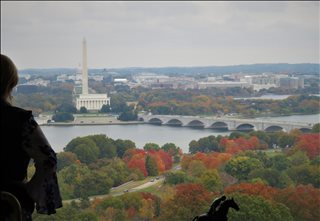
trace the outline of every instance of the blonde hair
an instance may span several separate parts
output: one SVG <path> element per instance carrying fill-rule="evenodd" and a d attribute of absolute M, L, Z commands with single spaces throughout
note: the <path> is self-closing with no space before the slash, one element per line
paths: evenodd
<path fill-rule="evenodd" d="M 18 81 L 18 73 L 17 69 L 15 65 L 10 58 L 6 56 L 1 54 L 1 63 L 0 82 L 0 99 L 6 102 L 11 103 L 12 99 L 12 97 L 11 93 L 13 88 L 17 85 Z"/>

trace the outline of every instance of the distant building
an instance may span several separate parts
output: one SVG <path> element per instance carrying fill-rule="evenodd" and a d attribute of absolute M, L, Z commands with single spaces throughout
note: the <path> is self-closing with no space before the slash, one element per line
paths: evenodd
<path fill-rule="evenodd" d="M 304 88 L 304 80 L 303 78 L 293 77 L 283 77 L 279 79 L 279 86 L 283 88 L 292 89 Z"/>
<path fill-rule="evenodd" d="M 106 95 L 108 94 L 89 94 L 88 91 L 88 80 L 87 59 L 87 55 L 86 42 L 84 39 L 83 44 L 83 52 L 82 57 L 83 55 L 82 72 L 82 93 L 81 95 L 80 93 L 76 99 L 76 107 L 79 111 L 81 107 L 85 107 L 87 110 L 92 111 L 97 111 L 101 109 L 103 105 L 110 105 L 110 98 Z"/>
<path fill-rule="evenodd" d="M 23 84 L 20 85 L 27 85 L 42 86 L 47 87 L 50 82 L 49 80 L 45 80 L 41 78 L 36 78 L 38 79 L 31 80 Z"/>
<path fill-rule="evenodd" d="M 262 89 L 268 89 L 274 87 L 278 87 L 279 83 L 279 78 L 275 75 L 267 75 L 264 74 L 260 75 L 256 75 L 244 76 L 243 80 L 247 82 L 252 86 L 254 90 L 258 91 Z"/>
<path fill-rule="evenodd" d="M 125 78 L 116 78 L 113 80 L 114 84 L 124 84 L 128 83 L 128 80 Z"/>
<path fill-rule="evenodd" d="M 215 88 L 227 88 L 238 87 L 245 88 L 249 88 L 252 86 L 247 82 L 240 82 L 226 81 L 223 81 L 219 82 L 198 82 L 198 89 Z"/>

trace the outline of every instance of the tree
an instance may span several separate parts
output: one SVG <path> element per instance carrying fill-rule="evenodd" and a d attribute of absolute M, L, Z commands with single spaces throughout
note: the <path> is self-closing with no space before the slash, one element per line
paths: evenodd
<path fill-rule="evenodd" d="M 226 172 L 233 176 L 234 176 L 241 180 L 247 180 L 250 172 L 257 169 L 262 168 L 262 163 L 258 160 L 257 159 L 244 156 L 239 156 L 232 159 L 227 163 L 225 168 Z"/>
<path fill-rule="evenodd" d="M 151 156 L 147 155 L 145 163 L 146 163 L 146 169 L 149 176 L 154 176 L 158 175 L 158 171 L 157 166 L 154 160 Z"/>
<path fill-rule="evenodd" d="M 251 171 L 248 177 L 248 179 L 251 179 L 260 178 L 268 183 L 270 186 L 279 188 L 283 188 L 288 186 L 293 183 L 292 182 L 291 180 L 285 172 L 281 172 L 277 170 L 267 168 L 269 169 L 258 169 Z"/>
<path fill-rule="evenodd" d="M 88 138 L 95 142 L 96 145 L 99 149 L 99 158 L 105 158 L 103 157 L 112 158 L 116 156 L 117 156 L 117 148 L 113 139 L 106 137 L 106 135 L 102 134 L 98 135 L 96 135 L 88 136 Z"/>
<path fill-rule="evenodd" d="M 78 158 L 77 158 L 76 154 L 75 154 L 71 152 L 65 151 L 67 152 L 59 152 L 57 155 L 57 162 L 58 160 L 57 167 L 57 171 L 59 171 L 64 168 L 77 162 Z"/>
<path fill-rule="evenodd" d="M 313 159 L 319 155 L 320 155 L 320 134 L 303 134 L 299 136 L 298 139 L 297 143 L 295 145 L 298 149 L 303 151 L 307 153 L 308 157 L 311 159 Z"/>
<path fill-rule="evenodd" d="M 76 183 L 74 193 L 76 197 L 85 198 L 94 195 L 100 195 L 109 193 L 110 188 L 111 188 L 113 183 L 112 181 L 107 175 L 101 174 L 97 172 L 91 172 L 83 177 L 79 183 Z"/>
<path fill-rule="evenodd" d="M 281 203 L 273 203 L 268 200 L 258 196 L 251 196 L 243 194 L 233 194 L 233 197 L 240 207 L 240 211 L 235 211 L 230 208 L 228 215 L 228 220 L 233 221 L 246 220 L 253 221 L 257 220 L 262 221 L 271 221 L 269 220 L 278 221 L 293 221 L 293 219 L 289 209 Z"/>
<path fill-rule="evenodd" d="M 116 149 L 118 157 L 122 158 L 125 152 L 130 149 L 134 149 L 136 148 L 135 143 L 130 140 L 127 140 L 117 139 L 114 144 L 116 145 Z"/>
<path fill-rule="evenodd" d="M 109 104 L 105 105 L 106 104 L 102 105 L 100 112 L 103 113 L 110 113 L 111 111 L 111 106 Z"/>
<path fill-rule="evenodd" d="M 88 111 L 86 107 L 82 106 L 80 109 L 80 113 L 87 113 Z"/>
<path fill-rule="evenodd" d="M 88 164 L 92 163 L 98 159 L 99 151 L 98 147 L 96 145 L 88 146 L 84 144 L 79 144 L 81 145 L 76 146 L 74 150 L 74 152 L 77 156 L 80 161 L 86 164 Z"/>
<path fill-rule="evenodd" d="M 199 181 L 203 186 L 207 188 L 207 190 L 212 191 L 217 191 L 221 190 L 222 184 L 221 179 L 219 175 L 217 170 L 215 169 L 210 169 L 212 170 L 207 170 L 200 176 Z"/>
<path fill-rule="evenodd" d="M 213 198 L 213 194 L 205 189 L 201 184 L 181 184 L 176 186 L 176 193 L 172 198 L 167 200 L 162 203 L 162 207 L 161 214 L 159 218 L 160 221 L 165 221 L 170 220 L 172 221 L 191 220 L 196 216 L 202 213 L 207 212 L 210 206 L 211 201 Z"/>
<path fill-rule="evenodd" d="M 160 150 L 160 146 L 158 144 L 152 143 L 146 143 L 143 148 L 143 149 L 147 151 L 152 150 Z"/>
<path fill-rule="evenodd" d="M 131 110 L 130 111 L 126 111 L 121 113 L 118 118 L 118 120 L 123 121 L 136 121 L 138 118 L 138 116 L 136 112 Z"/>
<path fill-rule="evenodd" d="M 292 215 L 295 221 L 303 220 L 308 221 L 320 220 L 320 212 L 319 208 L 320 202 L 320 190 L 309 185 L 299 185 L 296 187 L 290 187 L 280 190 L 278 194 L 276 195 L 275 200 L 285 205 L 289 208 Z"/>
<path fill-rule="evenodd" d="M 172 185 L 178 185 L 176 184 L 186 183 L 190 181 L 191 181 L 191 180 L 184 171 L 177 171 L 175 172 L 168 172 L 166 175 L 166 177 L 165 182 Z"/>
<path fill-rule="evenodd" d="M 320 123 L 317 123 L 313 125 L 312 130 L 313 133 L 318 133 L 319 135 L 320 131 Z"/>
<path fill-rule="evenodd" d="M 244 194 L 252 196 L 260 196 L 264 198 L 269 200 L 273 200 L 274 198 L 278 193 L 278 189 L 265 184 L 259 183 L 239 183 L 241 184 L 237 184 L 230 186 L 226 187 L 224 190 L 225 193 L 229 195 L 229 194 L 238 193 Z"/>
<path fill-rule="evenodd" d="M 60 105 L 59 105 L 57 109 L 56 108 L 56 112 L 60 112 L 71 113 L 76 113 L 77 111 L 76 107 L 73 105 L 69 103 L 64 103 Z"/>
<path fill-rule="evenodd" d="M 74 120 L 74 116 L 70 113 L 63 112 L 59 112 L 57 113 L 52 116 L 52 120 L 54 120 L 56 122 L 69 122 Z"/>

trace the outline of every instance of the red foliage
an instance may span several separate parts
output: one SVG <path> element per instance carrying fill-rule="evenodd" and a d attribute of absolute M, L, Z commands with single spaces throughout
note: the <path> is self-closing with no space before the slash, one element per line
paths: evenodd
<path fill-rule="evenodd" d="M 135 169 L 139 169 L 146 177 L 148 175 L 147 170 L 145 164 L 147 155 L 151 156 L 154 161 L 156 162 L 157 168 L 159 173 L 161 173 L 172 168 L 172 164 L 173 164 L 172 158 L 169 153 L 167 153 L 162 150 L 157 151 L 153 150 L 147 151 L 140 149 L 130 149 L 125 152 L 125 153 L 123 158 L 129 168 Z"/>
<path fill-rule="evenodd" d="M 175 198 L 178 199 L 179 199 L 179 201 L 186 205 L 192 205 L 196 203 L 194 202 L 199 202 L 199 198 L 200 199 L 203 201 L 210 202 L 210 201 L 212 198 L 212 194 L 205 189 L 205 187 L 200 184 L 181 184 L 176 186 L 176 193 Z"/>
<path fill-rule="evenodd" d="M 162 150 L 158 150 L 160 151 L 157 151 L 157 155 L 160 157 L 164 164 L 165 168 L 165 170 L 168 170 L 172 168 L 173 161 L 171 155 Z"/>
<path fill-rule="evenodd" d="M 225 188 L 224 191 L 227 194 L 238 192 L 236 193 L 242 193 L 250 195 L 258 195 L 263 197 L 267 199 L 273 199 L 275 195 L 279 194 L 278 193 L 278 189 L 272 187 L 264 184 L 254 183 L 256 184 L 250 183 L 240 183 L 242 184 L 233 185 Z"/>
<path fill-rule="evenodd" d="M 196 160 L 200 161 L 205 165 L 207 169 L 215 169 L 219 167 L 221 165 L 225 163 L 230 159 L 231 159 L 232 155 L 228 153 L 222 153 L 214 152 L 206 154 L 204 153 L 199 152 L 192 156 L 184 156 L 181 163 L 183 169 L 187 169 L 192 161 Z"/>
<path fill-rule="evenodd" d="M 151 199 L 151 200 L 155 201 L 159 198 L 157 196 L 147 192 L 141 192 L 141 195 L 143 199 L 147 200 Z"/>
<path fill-rule="evenodd" d="M 137 210 L 133 207 L 131 207 L 126 210 L 126 214 L 129 219 L 131 219 L 137 215 Z"/>
<path fill-rule="evenodd" d="M 310 159 L 314 159 L 316 157 L 320 154 L 320 134 L 303 134 L 299 136 L 298 141 L 295 146 L 303 151 L 305 151 Z"/>
<path fill-rule="evenodd" d="M 133 159 L 130 159 L 127 163 L 128 168 L 133 169 L 138 169 L 145 175 L 143 176 L 147 176 L 148 175 L 145 164 L 145 160 L 146 160 L 144 156 L 138 156 L 141 154 L 136 154 L 138 155 L 133 155 L 135 156 L 131 158 Z"/>
<path fill-rule="evenodd" d="M 307 221 L 320 220 L 320 212 L 319 208 L 320 202 L 320 189 L 315 188 L 311 185 L 300 185 L 296 187 L 291 187 L 280 190 L 276 197 L 275 195 L 276 200 L 286 205 L 290 209 L 291 213 L 295 218 L 295 220 L 305 220 Z"/>
<path fill-rule="evenodd" d="M 234 139 L 222 138 L 220 141 L 220 145 L 225 148 L 225 152 L 232 154 L 247 150 L 251 150 L 264 148 L 264 146 L 260 144 L 259 140 L 257 137 L 253 136 L 248 139 L 246 139 L 243 137 L 236 138 Z"/>

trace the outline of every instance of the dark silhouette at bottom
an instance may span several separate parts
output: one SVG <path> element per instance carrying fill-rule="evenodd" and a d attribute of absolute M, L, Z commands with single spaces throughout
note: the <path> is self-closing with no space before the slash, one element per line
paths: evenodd
<path fill-rule="evenodd" d="M 215 199 L 212 204 L 208 213 L 197 216 L 192 220 L 195 221 L 226 221 L 228 220 L 227 216 L 229 208 L 232 208 L 238 211 L 239 209 L 239 207 L 233 198 L 229 199 L 227 199 L 227 201 L 225 196 L 222 196 L 222 197 Z"/>

